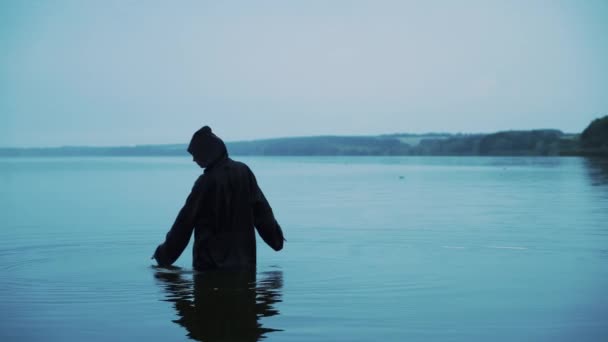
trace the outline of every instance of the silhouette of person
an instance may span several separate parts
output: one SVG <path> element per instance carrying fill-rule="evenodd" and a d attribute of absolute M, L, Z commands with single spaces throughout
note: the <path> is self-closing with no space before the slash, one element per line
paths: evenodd
<path fill-rule="evenodd" d="M 284 238 L 282 230 L 275 218 L 272 209 L 259 186 L 253 173 L 246 164 L 230 159 L 224 142 L 212 132 L 210 127 L 206 126 L 194 133 L 187 150 L 199 166 L 205 169 L 203 174 L 196 181 L 183 207 L 180 211 L 164 242 L 157 247 L 153 256 L 159 266 L 169 266 L 175 262 L 187 245 L 194 229 L 193 267 L 198 270 L 255 268 L 256 262 L 255 228 L 266 243 L 276 251 L 282 250 Z"/>
<path fill-rule="evenodd" d="M 166 301 L 172 302 L 178 316 L 173 322 L 179 324 L 188 331 L 188 337 L 196 340 L 208 342 L 219 341 L 259 341 L 268 333 L 281 330 L 263 327 L 259 321 L 260 317 L 267 317 L 278 315 L 279 311 L 274 308 L 275 303 L 281 302 L 281 293 L 283 280 L 281 271 L 263 272 L 261 281 L 256 282 L 256 272 L 252 269 L 234 271 L 227 271 L 221 270 L 195 273 L 192 280 L 185 279 L 179 271 L 157 271 L 155 276 L 160 282 L 166 292 Z"/>

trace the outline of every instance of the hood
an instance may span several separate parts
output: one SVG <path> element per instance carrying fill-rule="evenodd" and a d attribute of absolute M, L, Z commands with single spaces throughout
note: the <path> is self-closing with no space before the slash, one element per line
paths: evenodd
<path fill-rule="evenodd" d="M 206 167 L 226 158 L 228 155 L 226 147 L 223 141 L 213 133 L 209 126 L 204 126 L 204 127 L 195 132 L 190 142 L 187 150 L 201 167 Z"/>

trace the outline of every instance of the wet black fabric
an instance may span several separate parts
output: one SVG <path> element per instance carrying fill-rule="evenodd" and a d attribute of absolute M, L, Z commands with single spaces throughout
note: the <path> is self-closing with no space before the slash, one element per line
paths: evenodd
<path fill-rule="evenodd" d="M 173 264 L 185 249 L 194 230 L 193 267 L 198 270 L 221 269 L 233 269 L 255 267 L 256 255 L 255 230 L 271 248 L 279 252 L 283 247 L 283 232 L 276 220 L 269 204 L 258 184 L 254 175 L 247 165 L 229 158 L 224 154 L 207 166 L 204 173 L 196 181 L 183 207 L 180 211 L 172 227 L 166 236 L 165 242 L 158 247 L 154 256 L 160 266 L 167 266 Z"/>

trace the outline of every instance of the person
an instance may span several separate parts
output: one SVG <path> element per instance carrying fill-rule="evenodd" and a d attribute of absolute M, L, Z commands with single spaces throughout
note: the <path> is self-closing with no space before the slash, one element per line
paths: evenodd
<path fill-rule="evenodd" d="M 166 236 L 165 241 L 156 248 L 153 257 L 160 266 L 170 266 L 177 260 L 187 245 L 194 230 L 193 265 L 195 270 L 216 270 L 253 268 L 256 264 L 256 246 L 255 229 L 268 245 L 276 251 L 281 251 L 285 240 L 282 229 L 276 220 L 273 211 L 259 186 L 253 173 L 247 165 L 229 158 L 225 144 L 207 125 L 193 134 L 187 150 L 199 166 L 205 169 L 203 174 L 196 181 L 184 205 Z"/>

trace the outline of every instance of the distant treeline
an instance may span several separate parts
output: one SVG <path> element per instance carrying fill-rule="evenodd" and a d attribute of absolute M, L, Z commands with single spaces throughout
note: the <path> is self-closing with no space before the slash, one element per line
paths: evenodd
<path fill-rule="evenodd" d="M 397 134 L 374 136 L 328 136 L 283 138 L 226 143 L 231 155 L 289 156 L 335 156 L 339 155 L 356 156 L 548 156 L 571 155 L 608 156 L 608 116 L 595 120 L 580 134 L 566 134 L 558 130 L 507 131 L 488 134 L 446 134 L 442 133 L 422 134 Z M 69 147 L 47 148 L 0 148 L 0 156 L 180 156 L 187 155 L 185 143 L 172 145 L 151 145 L 112 147 Z"/>
<path fill-rule="evenodd" d="M 400 134 L 366 137 L 348 137 L 330 136 L 299 138 L 290 138 L 240 142 L 229 144 L 229 149 L 233 154 L 248 155 L 328 156 L 337 155 L 385 155 L 389 156 L 410 155 L 438 155 L 452 156 L 499 155 L 560 155 L 560 143 L 570 138 L 561 132 L 552 130 L 523 131 L 502 132 L 491 134 L 482 134 L 460 135 L 440 134 L 422 135 Z"/>
<path fill-rule="evenodd" d="M 186 145 L 177 144 L 171 145 L 148 145 L 128 146 L 106 147 L 71 146 L 47 148 L 0 148 L 0 156 L 9 157 L 21 157 L 38 156 L 59 157 L 82 156 L 182 156 L 186 154 Z"/>

